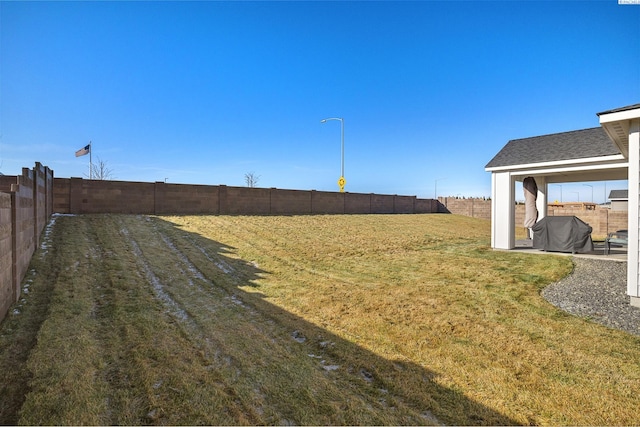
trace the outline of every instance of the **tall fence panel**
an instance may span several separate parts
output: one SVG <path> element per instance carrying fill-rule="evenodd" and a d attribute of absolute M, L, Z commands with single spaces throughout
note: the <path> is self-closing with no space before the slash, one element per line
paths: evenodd
<path fill-rule="evenodd" d="M 394 196 L 373 194 L 371 197 L 371 210 L 373 213 L 388 214 L 394 213 Z"/>
<path fill-rule="evenodd" d="M 442 206 L 445 212 L 490 220 L 491 218 L 491 200 L 479 198 L 468 198 L 446 197 L 439 197 L 438 199 Z"/>
<path fill-rule="evenodd" d="M 351 193 L 337 193 L 344 195 L 344 213 L 351 214 L 374 213 L 380 213 L 382 212 L 377 212 L 373 209 L 372 202 L 373 194 Z"/>
<path fill-rule="evenodd" d="M 33 171 L 27 169 L 23 169 L 23 174 L 19 184 L 12 186 L 12 191 L 14 194 L 14 220 L 12 223 L 14 240 L 13 244 L 14 264 L 15 270 L 13 276 L 14 295 L 18 298 L 20 294 L 20 283 L 26 272 L 31 259 L 31 257 L 37 246 L 36 217 L 34 210 L 37 206 L 37 202 L 34 196 L 34 180 Z"/>
<path fill-rule="evenodd" d="M 65 214 L 71 213 L 71 208 L 70 204 L 71 196 L 70 198 L 71 190 L 71 180 L 68 178 L 55 178 L 52 192 L 53 196 L 53 208 L 54 212 Z"/>
<path fill-rule="evenodd" d="M 34 231 L 36 238 L 36 242 L 39 241 L 40 236 L 52 212 L 52 193 L 53 171 L 37 162 L 33 170 L 34 186 L 34 211 L 33 215 L 35 220 L 34 223 Z"/>
<path fill-rule="evenodd" d="M 113 213 L 140 214 L 153 213 L 155 208 L 155 192 L 154 183 L 116 181 L 84 180 L 80 178 L 72 178 L 68 181 L 70 186 L 69 199 L 70 213 L 82 214 L 101 213 Z"/>
<path fill-rule="evenodd" d="M 36 249 L 42 232 L 53 210 L 53 171 L 37 162 L 32 170 L 23 167 L 21 176 L 2 176 L 0 180 L 0 320 L 4 318 L 11 304 L 19 299 L 21 291 L 20 284 L 26 273 L 32 256 Z"/>
<path fill-rule="evenodd" d="M 415 203 L 415 213 L 439 213 L 439 208 L 440 203 L 438 200 L 430 199 L 420 199 L 416 198 Z"/>
<path fill-rule="evenodd" d="M 55 178 L 53 189 L 53 205 L 56 212 L 81 214 L 88 213 L 179 214 L 264 215 L 352 214 L 437 213 L 438 204 L 436 200 L 418 199 L 414 196 L 350 193 L 262 188 L 178 184 L 87 180 L 79 178 Z"/>
<path fill-rule="evenodd" d="M 221 185 L 219 190 L 220 192 L 220 203 L 219 214 L 242 215 L 266 215 L 271 213 L 271 190 L 263 188 L 231 187 Z"/>
<path fill-rule="evenodd" d="M 597 209 L 567 208 L 560 208 L 550 205 L 547 211 L 547 215 L 552 216 L 576 216 L 592 227 L 592 235 L 598 237 L 605 237 L 608 233 L 628 228 L 628 215 L 627 211 L 613 211 L 608 208 L 595 207 Z M 516 210 L 516 214 L 517 212 L 524 209 L 524 205 L 519 205 Z"/>
<path fill-rule="evenodd" d="M 283 190 L 271 189 L 271 207 L 270 214 L 281 215 L 307 215 L 312 213 L 312 206 L 311 191 L 294 190 Z"/>
<path fill-rule="evenodd" d="M 2 319 L 14 300 L 15 302 L 13 274 L 13 253 L 12 216 L 12 195 L 7 193 L 0 193 L 0 320 Z"/>
<path fill-rule="evenodd" d="M 595 209 L 587 209 L 584 207 L 574 207 L 556 206 L 549 204 L 547 208 L 547 216 L 576 216 L 588 224 L 592 227 L 592 236 L 598 238 L 606 236 L 608 233 L 627 228 L 628 220 L 628 216 L 626 211 L 615 211 L 605 207 L 596 206 Z M 441 197 L 437 200 L 443 210 L 451 213 L 490 220 L 491 218 L 491 200 L 472 198 Z M 516 227 L 523 227 L 525 212 L 525 206 L 522 204 L 516 204 L 514 214 Z"/>
<path fill-rule="evenodd" d="M 219 186 L 191 185 L 186 187 L 190 191 L 185 191 L 185 185 L 175 184 L 169 184 L 162 182 L 156 182 L 154 186 L 155 205 L 153 210 L 157 214 L 170 214 L 186 210 L 193 214 L 218 214 L 220 205 L 219 198 Z"/>
<path fill-rule="evenodd" d="M 311 214 L 345 214 L 345 194 L 349 193 L 328 192 L 312 190 L 310 193 L 311 205 Z"/>
<path fill-rule="evenodd" d="M 394 195 L 394 213 L 400 213 L 409 214 L 415 212 L 415 196 L 402 196 Z"/>

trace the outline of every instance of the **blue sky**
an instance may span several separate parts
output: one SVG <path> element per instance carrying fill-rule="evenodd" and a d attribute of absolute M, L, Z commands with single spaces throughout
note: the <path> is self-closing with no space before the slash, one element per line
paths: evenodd
<path fill-rule="evenodd" d="M 0 2 L 0 173 L 15 174 L 39 161 L 53 169 L 57 177 L 85 177 L 90 156 L 76 158 L 73 153 L 92 141 L 93 161 L 104 160 L 116 179 L 244 186 L 246 172 L 259 176 L 258 187 L 338 191 L 341 161 L 340 121 L 319 122 L 326 117 L 344 117 L 346 191 L 412 195 L 431 199 L 436 187 L 439 196 L 491 196 L 490 175 L 483 168 L 508 140 L 599 126 L 597 112 L 640 102 L 640 6 L 607 1 L 444 1 L 156 2 Z M 563 198 L 590 201 L 592 188 L 580 183 L 562 185 Z M 592 183 L 595 202 L 604 200 L 604 183 Z M 550 200 L 559 199 L 560 186 L 550 186 Z M 627 187 L 625 182 L 608 183 L 608 190 Z"/>

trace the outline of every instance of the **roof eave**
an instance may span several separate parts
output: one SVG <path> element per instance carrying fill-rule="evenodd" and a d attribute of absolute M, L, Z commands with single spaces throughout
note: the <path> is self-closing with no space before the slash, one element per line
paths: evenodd
<path fill-rule="evenodd" d="M 514 165 L 490 167 L 485 167 L 485 172 L 503 172 L 527 169 L 529 170 L 555 168 L 566 166 L 570 166 L 573 167 L 577 165 L 610 164 L 608 163 L 618 164 L 622 161 L 626 160 L 626 157 L 622 154 L 616 154 L 618 155 L 603 156 L 588 158 L 563 160 L 557 161 L 535 163 Z"/>
<path fill-rule="evenodd" d="M 602 117 L 614 117 L 615 120 L 625 120 L 631 118 L 637 118 L 637 110 L 640 110 L 640 104 L 634 104 L 627 106 L 623 107 L 596 113 L 597 116 Z"/>
<path fill-rule="evenodd" d="M 626 107 L 619 109 L 602 112 L 597 114 L 599 117 L 601 126 L 614 143 L 625 157 L 628 158 L 629 154 L 629 129 L 631 120 L 640 118 L 640 103 L 632 106 Z"/>

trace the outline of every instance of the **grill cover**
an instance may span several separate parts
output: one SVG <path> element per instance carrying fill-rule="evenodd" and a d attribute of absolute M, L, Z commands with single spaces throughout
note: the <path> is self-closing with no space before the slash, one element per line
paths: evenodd
<path fill-rule="evenodd" d="M 548 216 L 535 223 L 531 229 L 534 233 L 533 240 L 533 247 L 544 251 L 567 252 L 575 253 L 578 252 L 584 253 L 593 251 L 593 243 L 591 237 L 592 227 L 575 216 Z"/>

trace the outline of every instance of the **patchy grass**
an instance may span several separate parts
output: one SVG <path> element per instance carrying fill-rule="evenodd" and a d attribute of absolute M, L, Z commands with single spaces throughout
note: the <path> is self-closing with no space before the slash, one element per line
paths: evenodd
<path fill-rule="evenodd" d="M 635 406 L 640 392 L 640 339 L 561 312 L 540 298 L 540 289 L 572 271 L 570 258 L 493 251 L 488 247 L 489 222 L 452 215 L 377 215 L 265 217 L 219 216 L 161 217 L 100 215 L 57 218 L 47 253 L 37 252 L 28 277 L 29 293 L 0 327 L 0 369 L 11 377 L 3 381 L 0 421 L 6 424 L 387 424 L 553 424 L 626 425 L 640 422 Z"/>

